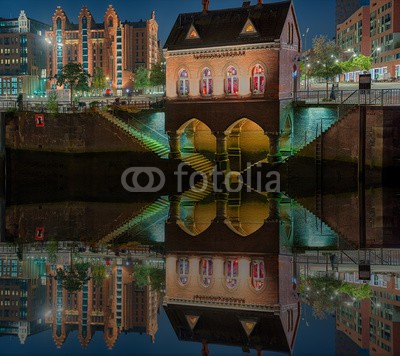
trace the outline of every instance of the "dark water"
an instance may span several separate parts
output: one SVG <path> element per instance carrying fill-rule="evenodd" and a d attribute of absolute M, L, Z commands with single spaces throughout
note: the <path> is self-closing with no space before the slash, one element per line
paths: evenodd
<path fill-rule="evenodd" d="M 145 194 L 125 192 L 120 183 L 121 168 L 139 157 L 118 157 L 121 167 L 109 164 L 117 157 L 84 157 L 81 167 L 63 156 L 12 152 L 13 171 L 7 183 L 7 191 L 1 199 L 0 282 L 0 349 L 3 354 L 238 354 L 278 354 L 317 355 L 398 354 L 400 350 L 398 327 L 400 320 L 400 191 L 397 185 L 370 184 L 354 189 L 352 184 L 330 189 L 325 185 L 323 194 L 306 178 L 297 176 L 296 184 L 289 184 L 291 176 L 282 176 L 282 193 L 258 192 L 245 186 L 240 192 L 215 191 L 211 188 L 204 192 L 188 191 L 188 181 L 183 192 L 177 192 L 175 178 L 167 177 L 167 187 L 160 192 Z M 152 116 L 146 122 L 149 137 L 163 131 L 159 118 Z M 315 123 L 304 119 L 297 129 L 313 132 Z M 49 165 L 46 172 L 31 178 L 40 161 Z M 77 171 L 84 166 L 91 167 L 93 175 L 85 179 Z M 168 177 L 175 168 L 166 163 L 162 168 Z M 299 137 L 294 146 L 303 146 Z M 61 173 L 68 166 L 69 173 Z"/>

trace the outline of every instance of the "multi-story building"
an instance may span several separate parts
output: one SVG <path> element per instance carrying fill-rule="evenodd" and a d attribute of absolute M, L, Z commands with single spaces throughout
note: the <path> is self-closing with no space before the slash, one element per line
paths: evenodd
<path fill-rule="evenodd" d="M 336 0 L 336 26 L 342 23 L 361 6 L 368 5 L 369 1 L 370 0 Z"/>
<path fill-rule="evenodd" d="M 351 53 L 360 54 L 373 57 L 373 68 L 371 72 L 373 80 L 387 80 L 400 77 L 400 0 L 377 0 L 370 3 L 370 6 L 365 6 L 358 9 L 341 23 L 337 25 L 336 33 L 337 43 L 342 49 L 347 50 Z M 346 80 L 357 80 L 352 76 Z"/>
<path fill-rule="evenodd" d="M 50 26 L 35 20 L 28 18 L 24 10 L 21 10 L 18 18 L 0 18 L 0 96 L 16 96 L 20 94 L 32 95 L 39 92 L 43 91 L 46 78 L 46 51 L 45 32 L 49 30 Z"/>
<path fill-rule="evenodd" d="M 124 89 L 133 89 L 134 71 L 138 66 L 144 66 L 150 70 L 153 64 L 158 62 L 158 26 L 153 11 L 150 20 L 135 22 L 122 22 L 114 8 L 110 5 L 104 15 L 103 22 L 97 24 L 88 8 L 84 6 L 79 14 L 77 25 L 71 22 L 61 7 L 57 7 L 53 17 L 53 26 L 51 31 L 46 32 L 46 38 L 50 45 L 47 56 L 47 65 L 49 76 L 53 77 L 60 72 L 63 66 L 70 62 L 81 63 L 85 71 L 93 75 L 95 68 L 101 68 L 109 86 L 116 91 L 117 95 L 121 95 Z M 50 82 L 55 88 L 55 80 Z"/>
<path fill-rule="evenodd" d="M 181 148 L 214 156 L 219 170 L 224 171 L 231 169 L 240 171 L 241 154 L 247 149 L 254 157 L 254 162 L 267 158 L 272 162 L 281 160 L 280 146 L 291 150 L 292 120 L 293 116 L 291 109 L 292 94 L 298 87 L 297 75 L 299 56 L 301 52 L 301 38 L 293 5 L 290 1 L 264 4 L 262 0 L 258 0 L 255 5 L 246 0 L 240 8 L 213 10 L 209 10 L 209 0 L 203 0 L 203 10 L 195 13 L 184 13 L 179 15 L 164 47 L 166 62 L 166 95 L 167 99 L 166 112 L 166 130 L 170 136 L 171 158 L 180 158 L 182 151 L 180 146 L 181 138 L 185 137 L 186 147 Z"/>
<path fill-rule="evenodd" d="M 373 294 L 371 298 L 354 303 L 344 303 L 337 309 L 336 320 L 336 328 L 344 333 L 361 348 L 365 349 L 369 349 L 371 355 L 397 355 L 400 351 L 400 340 L 399 336 L 400 324 L 400 278 L 398 274 L 392 274 L 374 273 L 371 277 L 370 283 Z M 358 275 L 355 271 L 354 273 L 341 273 L 340 277 L 351 283 L 361 283 L 358 279 Z"/>
<path fill-rule="evenodd" d="M 104 329 L 104 340 L 108 348 L 112 349 L 122 332 L 142 332 L 148 334 L 152 341 L 158 329 L 157 318 L 159 307 L 159 292 L 150 286 L 139 288 L 132 277 L 134 267 L 126 265 L 126 261 L 118 257 L 113 265 L 108 268 L 106 276 L 100 285 L 95 283 L 93 279 L 86 281 L 80 291 L 72 293 L 63 288 L 61 280 L 55 278 L 58 268 L 66 268 L 65 264 L 48 265 L 47 304 L 50 311 L 46 316 L 46 323 L 52 326 L 54 343 L 60 348 L 67 339 L 70 330 L 78 330 L 78 337 L 83 349 L 88 346 L 96 330 Z"/>

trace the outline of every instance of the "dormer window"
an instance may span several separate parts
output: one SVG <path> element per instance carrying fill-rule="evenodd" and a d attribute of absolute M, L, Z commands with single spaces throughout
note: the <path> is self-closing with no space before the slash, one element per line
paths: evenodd
<path fill-rule="evenodd" d="M 252 24 L 248 24 L 245 29 L 246 34 L 247 33 L 250 33 L 255 31 L 254 26 Z"/>
<path fill-rule="evenodd" d="M 254 25 L 252 21 L 249 19 L 248 19 L 245 24 L 243 28 L 241 33 L 242 35 L 251 34 L 257 34 L 257 30 L 256 30 Z"/>
<path fill-rule="evenodd" d="M 195 27 L 193 26 L 195 25 L 191 25 L 190 29 L 189 30 L 186 38 L 189 39 L 196 39 L 200 38 L 198 33 Z"/>

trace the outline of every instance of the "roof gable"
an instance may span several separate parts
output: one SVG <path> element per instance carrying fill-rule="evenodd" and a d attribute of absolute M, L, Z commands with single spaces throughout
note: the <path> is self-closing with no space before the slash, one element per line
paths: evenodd
<path fill-rule="evenodd" d="M 213 47 L 246 44 L 251 44 L 273 42 L 280 39 L 291 4 L 290 0 L 281 2 L 265 4 L 239 8 L 218 10 L 203 12 L 180 14 L 177 19 L 164 47 L 165 49 L 172 50 Z M 198 41 L 192 41 L 187 38 L 192 25 L 198 33 Z M 256 32 L 250 32 L 251 36 L 245 36 L 243 32 L 250 23 Z"/>

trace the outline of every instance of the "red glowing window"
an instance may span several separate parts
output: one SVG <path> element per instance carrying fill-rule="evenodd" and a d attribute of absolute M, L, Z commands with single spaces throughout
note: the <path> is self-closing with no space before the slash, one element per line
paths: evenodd
<path fill-rule="evenodd" d="M 234 66 L 230 66 L 227 71 L 226 86 L 226 93 L 230 95 L 237 95 L 239 91 L 239 82 L 237 70 Z"/>
<path fill-rule="evenodd" d="M 252 79 L 253 87 L 252 89 L 254 94 L 261 94 L 265 92 L 265 73 L 264 68 L 260 65 L 256 65 L 253 69 L 253 75 Z"/>
<path fill-rule="evenodd" d="M 203 71 L 202 76 L 202 84 L 201 88 L 202 95 L 212 95 L 213 91 L 213 82 L 211 70 L 209 68 L 205 68 Z"/>
<path fill-rule="evenodd" d="M 226 263 L 226 284 L 227 288 L 232 289 L 233 289 L 237 286 L 238 280 L 238 261 L 236 260 L 228 260 Z"/>

